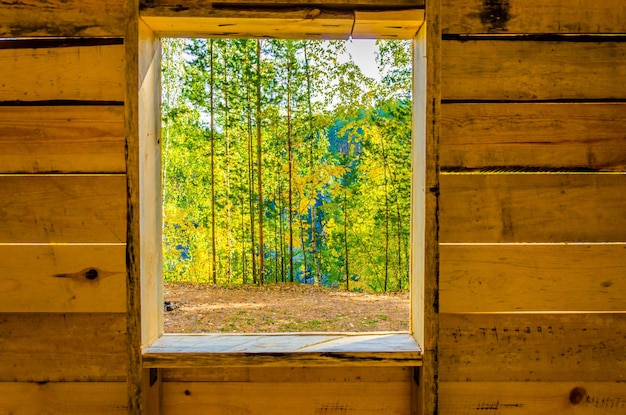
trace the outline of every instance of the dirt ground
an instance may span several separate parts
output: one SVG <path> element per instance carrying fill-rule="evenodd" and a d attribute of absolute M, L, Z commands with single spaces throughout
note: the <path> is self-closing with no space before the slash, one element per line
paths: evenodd
<path fill-rule="evenodd" d="M 181 333 L 306 332 L 361 332 L 384 331 L 407 331 L 409 322 L 409 293 L 372 294 L 348 292 L 344 290 L 300 284 L 270 284 L 260 287 L 252 285 L 232 287 L 223 287 L 210 284 L 164 283 L 165 310 L 164 315 L 164 332 L 169 333 Z"/>

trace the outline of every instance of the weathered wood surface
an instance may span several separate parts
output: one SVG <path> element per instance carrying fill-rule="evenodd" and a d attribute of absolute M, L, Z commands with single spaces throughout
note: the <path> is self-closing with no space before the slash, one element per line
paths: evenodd
<path fill-rule="evenodd" d="M 122 313 L 126 311 L 125 290 L 126 285 L 125 244 L 115 245 L 0 245 L 0 290 L 3 294 L 3 299 L 0 303 L 0 312 L 117 312 Z"/>
<path fill-rule="evenodd" d="M 237 8 L 274 7 L 278 8 L 299 7 L 319 7 L 353 9 L 370 8 L 379 9 L 424 7 L 424 0 L 220 0 L 216 1 L 206 0 L 155 0 L 147 1 L 145 0 L 140 3 L 141 10 L 145 11 L 152 8 L 178 10 L 182 9 L 193 11 L 200 13 L 207 9 L 214 8 Z"/>
<path fill-rule="evenodd" d="M 513 381 L 575 381 L 579 379 L 587 381 L 623 381 L 626 370 L 626 355 L 623 348 L 626 343 L 626 313 L 572 313 L 541 314 L 531 313 L 507 314 L 454 314 L 442 313 L 440 319 L 441 329 L 440 334 L 439 381 L 483 381 L 490 382 Z"/>
<path fill-rule="evenodd" d="M 143 367 L 178 368 L 221 366 L 258 366 L 277 367 L 312 366 L 420 366 L 421 350 L 409 334 L 321 334 L 263 335 L 164 335 L 143 351 Z"/>
<path fill-rule="evenodd" d="M 409 10 L 389 11 L 354 11 L 354 25 L 351 34 L 352 39 L 413 39 L 424 21 L 424 10 L 418 9 L 413 9 Z"/>
<path fill-rule="evenodd" d="M 74 37 L 79 36 L 100 37 L 120 37 L 124 31 L 124 2 L 119 0 L 21 0 L 17 2 L 9 0 L 2 0 L 0 4 L 0 36 L 12 38 L 19 37 L 47 36 L 54 37 Z"/>
<path fill-rule="evenodd" d="M 216 367 L 209 370 L 189 368 L 177 369 L 163 369 L 163 382 L 282 382 L 286 383 L 297 382 L 340 382 L 411 382 L 413 373 L 411 367 L 283 367 Z"/>
<path fill-rule="evenodd" d="M 0 382 L 27 381 L 41 382 L 52 381 L 88 381 L 92 382 L 105 381 L 122 382 L 126 380 L 126 323 L 124 314 L 96 313 L 92 314 L 6 313 L 0 315 Z"/>
<path fill-rule="evenodd" d="M 124 102 L 124 46 L 120 44 L 102 46 L 72 46 L 30 49 L 26 48 L 10 49 L 0 49 L 0 77 L 2 84 L 0 91 L 0 101 L 36 101 L 59 100 L 100 101 Z"/>
<path fill-rule="evenodd" d="M 486 245 L 441 245 L 440 250 L 440 312 L 501 312 L 524 311 L 626 311 L 626 244 L 565 245 L 561 244 L 547 245 L 490 244 Z"/>
<path fill-rule="evenodd" d="M 494 168 L 501 167 L 544 168 L 589 169 L 607 171 L 626 171 L 626 103 L 541 103 L 525 104 L 448 104 L 442 106 L 441 118 L 440 161 L 442 170 Z"/>
<path fill-rule="evenodd" d="M 58 243 L 62 242 L 115 243 L 125 242 L 126 224 L 126 188 L 124 175 L 78 176 L 73 175 L 43 176 L 11 176 L 0 176 L 0 216 L 2 223 L 0 230 L 0 243 Z"/>
<path fill-rule="evenodd" d="M 28 382 L 0 382 L 0 413 L 5 414 L 36 415 L 51 415 L 55 414 L 76 415 L 123 415 L 128 413 L 127 406 L 126 386 L 124 382 L 86 382 L 82 383 L 68 382 L 48 382 L 44 383 Z"/>
<path fill-rule="evenodd" d="M 446 243 L 542 242 L 621 242 L 626 240 L 626 216 L 623 211 L 626 204 L 626 194 L 623 190 L 626 183 L 626 176 L 619 174 L 447 174 L 441 176 L 440 241 Z"/>
<path fill-rule="evenodd" d="M 536 415 L 621 415 L 626 413 L 626 384 L 622 382 L 588 382 L 583 375 L 579 381 L 565 382 L 440 382 L 439 397 L 439 409 L 441 415 L 459 415 L 489 413 L 505 415 L 531 414 Z"/>
<path fill-rule="evenodd" d="M 543 100 L 566 99 L 626 99 L 626 43 L 605 40 L 596 42 L 488 40 L 470 40 L 466 41 L 448 40 L 442 42 L 442 100 Z"/>
<path fill-rule="evenodd" d="M 626 3 L 620 0 L 585 1 L 573 0 L 503 0 L 498 1 L 468 0 L 460 2 L 456 0 L 442 0 L 442 33 L 460 34 L 499 33 L 520 33 L 524 34 L 533 33 L 541 34 L 548 33 L 626 33 Z"/>
<path fill-rule="evenodd" d="M 122 106 L 54 106 L 52 107 L 0 107 L 0 168 L 3 173 L 40 173 L 53 172 L 76 173 L 125 173 L 124 152 L 124 110 Z"/>
<path fill-rule="evenodd" d="M 198 415 L 211 414 L 239 414 L 278 415 L 297 414 L 304 415 L 346 413 L 393 415 L 405 415 L 410 413 L 410 382 L 361 382 L 357 383 L 347 382 L 343 383 L 331 382 L 296 382 L 287 384 L 271 382 L 242 383 L 192 382 L 167 382 L 162 384 L 162 415 L 173 415 L 194 413 Z"/>

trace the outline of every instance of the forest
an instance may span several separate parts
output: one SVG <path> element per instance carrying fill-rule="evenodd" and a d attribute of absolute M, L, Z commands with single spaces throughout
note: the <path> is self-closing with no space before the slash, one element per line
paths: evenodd
<path fill-rule="evenodd" d="M 367 76 L 350 54 L 347 41 L 248 39 L 163 39 L 162 66 L 163 273 L 165 282 L 189 282 L 231 285 L 295 282 L 341 288 L 352 291 L 383 292 L 409 289 L 411 153 L 411 94 L 412 62 L 410 41 L 376 40 L 375 59 L 380 77 Z"/>

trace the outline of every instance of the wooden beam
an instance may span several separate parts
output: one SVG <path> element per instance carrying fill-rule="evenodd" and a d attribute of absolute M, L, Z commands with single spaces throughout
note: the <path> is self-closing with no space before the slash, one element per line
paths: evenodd
<path fill-rule="evenodd" d="M 626 253 L 626 244 L 547 244 L 506 244 L 474 245 L 444 245 L 440 247 L 440 303 L 442 312 L 502 312 L 525 311 L 626 311 Z"/>
<path fill-rule="evenodd" d="M 9 1 L 0 2 L 0 37 L 8 38 L 42 36 L 51 37 L 121 37 L 124 32 L 124 17 L 123 2 L 118 0 L 48 0 L 44 2 L 40 0 L 20 0 L 19 2 Z"/>
<path fill-rule="evenodd" d="M 441 324 L 439 364 L 440 382 L 454 381 L 489 382 L 588 381 L 623 381 L 626 369 L 626 355 L 623 350 L 626 339 L 626 313 L 562 313 L 548 314 L 530 313 L 508 314 L 454 314 L 442 313 L 440 319 Z"/>
<path fill-rule="evenodd" d="M 496 1 L 468 0 L 461 2 L 453 0 L 442 0 L 443 34 L 494 33 L 535 33 L 539 34 L 552 33 L 626 33 L 626 4 L 621 0 L 608 0 L 583 2 L 576 0 L 516 0 Z"/>
<path fill-rule="evenodd" d="M 219 0 L 215 1 L 211 0 L 142 0 L 140 6 L 143 11 L 155 8 L 159 9 L 182 10 L 187 10 L 193 13 L 202 13 L 203 10 L 214 8 L 247 8 L 252 9 L 257 8 L 295 8 L 302 7 L 340 9 L 404 9 L 418 7 L 424 7 L 424 0 Z"/>
<path fill-rule="evenodd" d="M 34 313 L 0 313 L 0 382 L 28 381 L 41 382 L 60 382 L 89 381 L 124 382 L 126 378 L 127 359 L 125 355 L 126 343 L 126 324 L 124 314 L 88 313 L 68 314 Z"/>
<path fill-rule="evenodd" d="M 624 171 L 626 167 L 626 103 L 571 103 L 497 104 L 481 103 L 477 104 L 447 104 L 442 106 L 440 160 L 442 170 L 491 169 L 502 167 L 534 169 L 568 169 L 614 171 Z"/>
<path fill-rule="evenodd" d="M 128 413 L 126 405 L 125 382 L 120 382 L 0 382 L 0 412 L 7 414 L 34 415 L 60 413 L 67 415 L 124 415 Z"/>
<path fill-rule="evenodd" d="M 124 48 L 122 44 L 102 46 L 73 46 L 30 49 L 26 48 L 12 49 L 0 49 L 0 77 L 4 86 L 0 89 L 0 101 L 36 101 L 59 100 L 94 101 L 112 101 L 121 103 L 124 99 Z"/>
<path fill-rule="evenodd" d="M 354 25 L 350 36 L 355 39 L 413 39 L 424 21 L 424 10 L 420 9 L 408 9 L 410 10 L 387 11 L 354 11 Z"/>
<path fill-rule="evenodd" d="M 0 165 L 3 173 L 48 173 L 52 172 L 75 173 L 125 173 L 124 152 L 124 108 L 120 106 L 0 107 Z"/>
<path fill-rule="evenodd" d="M 626 59 L 626 42 L 614 42 L 607 37 L 583 42 L 556 40 L 533 41 L 505 40 L 447 40 L 442 43 L 442 100 L 503 100 L 516 101 L 584 99 L 626 99 L 626 67 L 623 63 Z"/>
<path fill-rule="evenodd" d="M 0 289 L 5 295 L 0 305 L 0 312 L 50 312 L 54 313 L 77 312 L 115 312 L 122 313 L 126 311 L 125 292 L 125 245 L 0 245 Z"/>
<path fill-rule="evenodd" d="M 440 382 L 440 414 L 459 415 L 471 413 L 495 413 L 505 415 L 516 415 L 522 413 L 548 415 L 552 414 L 569 415 L 622 415 L 626 409 L 626 385 L 622 382 L 596 382 L 588 381 L 584 376 L 580 379 L 566 382 Z"/>
<path fill-rule="evenodd" d="M 626 182 L 626 176 L 619 174 L 447 174 L 441 176 L 441 193 L 440 230 L 441 242 L 450 243 L 540 242 L 620 242 L 626 240 L 626 217 L 624 213 L 626 194 L 623 190 Z"/>
<path fill-rule="evenodd" d="M 126 212 L 125 205 L 125 175 L 79 176 L 75 175 L 41 176 L 0 176 L 0 210 L 4 225 L 0 227 L 0 243 L 125 243 Z"/>

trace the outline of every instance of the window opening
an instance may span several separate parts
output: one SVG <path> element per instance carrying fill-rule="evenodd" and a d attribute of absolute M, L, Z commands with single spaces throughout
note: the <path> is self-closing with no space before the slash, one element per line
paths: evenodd
<path fill-rule="evenodd" d="M 221 332 L 407 331 L 409 324 L 409 274 L 412 98 L 411 94 L 412 64 L 411 41 L 312 41 L 237 39 L 163 39 L 162 72 L 163 263 L 166 333 Z"/>

